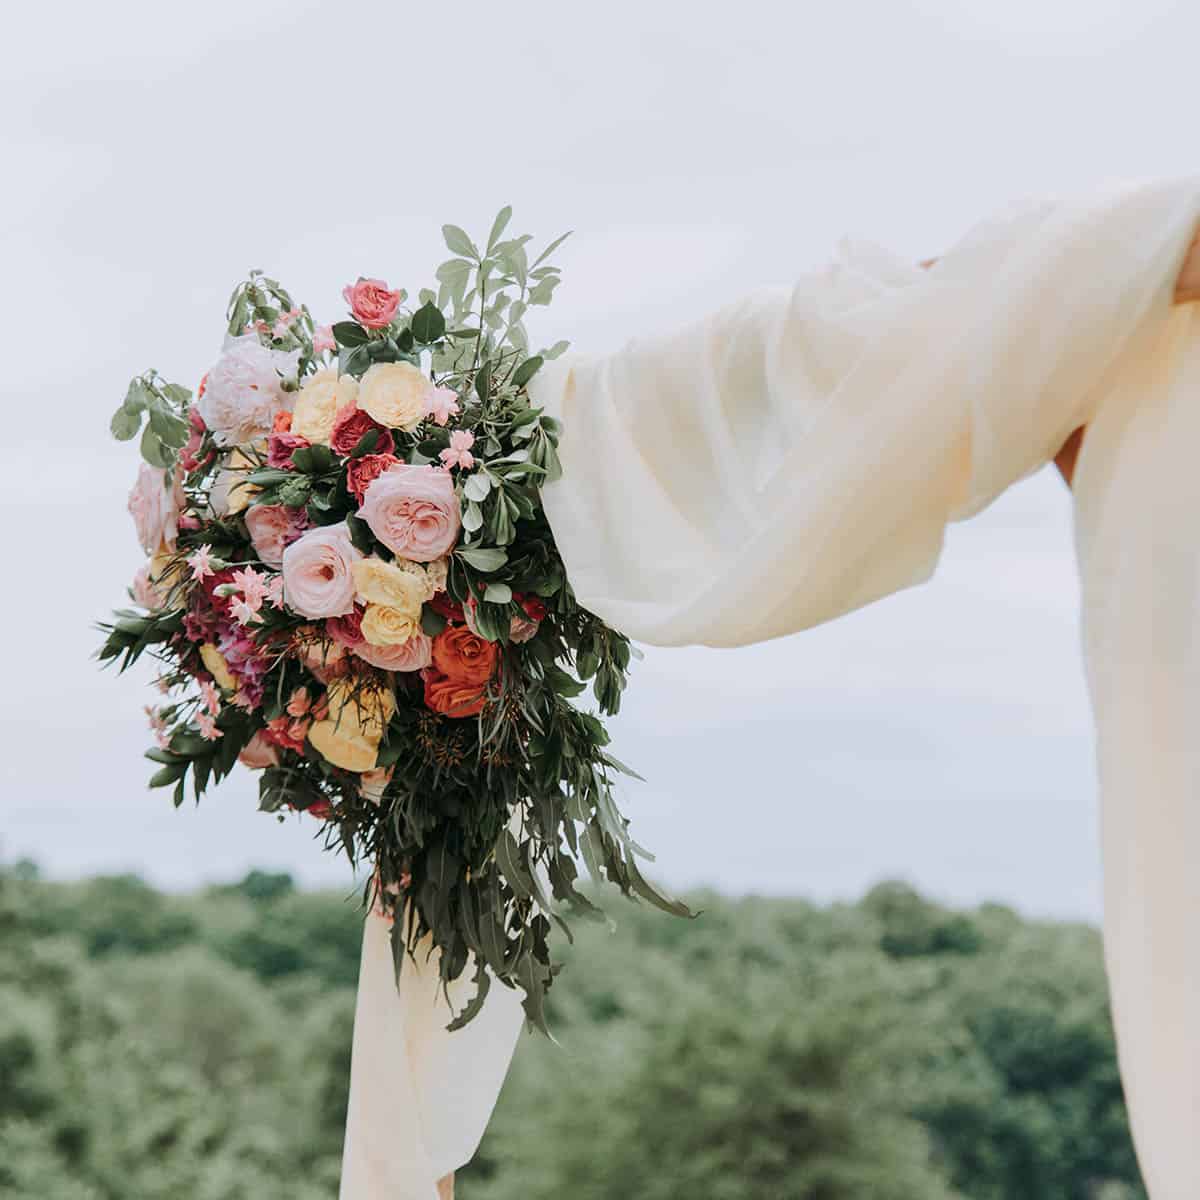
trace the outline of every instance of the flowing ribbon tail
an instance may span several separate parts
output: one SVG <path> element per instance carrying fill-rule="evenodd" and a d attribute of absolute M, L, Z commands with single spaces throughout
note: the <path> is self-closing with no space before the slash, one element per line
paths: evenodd
<path fill-rule="evenodd" d="M 436 1181 L 466 1164 L 476 1152 L 503 1083 L 524 1017 L 517 993 L 494 985 L 480 1014 L 461 1030 L 451 1033 L 445 1028 L 471 996 L 470 970 L 450 987 L 450 1003 L 442 993 L 436 959 L 430 957 L 427 942 L 417 947 L 415 960 L 405 960 L 398 982 L 394 972 L 388 920 L 373 912 L 366 917 L 355 1015 L 350 1090 L 339 1200 L 437 1200 Z"/>
<path fill-rule="evenodd" d="M 1200 544 L 1200 469 L 1200 315 L 1189 309 L 1174 313 L 1156 339 L 1136 354 L 1129 371 L 1088 429 L 1076 478 L 1077 518 L 1090 686 L 1097 717 L 1105 879 L 1104 938 L 1119 1056 L 1134 1137 L 1149 1194 L 1155 1200 L 1192 1200 L 1200 1195 Z"/>

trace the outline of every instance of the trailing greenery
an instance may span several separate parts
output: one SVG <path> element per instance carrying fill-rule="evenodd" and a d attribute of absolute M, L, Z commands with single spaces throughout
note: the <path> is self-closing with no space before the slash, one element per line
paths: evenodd
<path fill-rule="evenodd" d="M 587 924 L 565 955 L 572 965 L 549 999 L 548 1022 L 559 1042 L 525 1037 L 482 1151 L 458 1179 L 459 1200 L 1042 1200 L 1133 1200 L 1142 1197 L 1122 1106 L 1097 933 L 1088 927 L 1029 922 L 996 905 L 960 913 L 931 904 L 904 886 L 888 883 L 854 904 L 821 908 L 798 900 L 691 898 L 704 915 L 694 922 L 663 922 L 645 908 L 628 908 L 615 932 Z M 39 882 L 29 867 L 0 871 L 0 1197 L 27 1200 L 334 1200 L 339 1169 L 361 917 L 354 897 L 296 891 L 287 876 L 253 873 L 237 885 L 170 897 L 127 877 L 68 884 Z"/>

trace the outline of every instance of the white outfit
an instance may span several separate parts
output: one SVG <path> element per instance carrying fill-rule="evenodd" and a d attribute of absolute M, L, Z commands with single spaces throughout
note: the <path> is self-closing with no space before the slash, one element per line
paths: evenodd
<path fill-rule="evenodd" d="M 1171 308 L 1173 284 L 1200 216 L 1200 180 L 1110 187 L 1082 200 L 1032 204 L 981 224 L 928 273 L 870 246 L 844 244 L 837 262 L 787 288 L 756 294 L 673 336 L 637 341 L 615 355 L 548 364 L 533 382 L 534 400 L 564 421 L 563 480 L 545 489 L 546 510 L 579 601 L 636 640 L 654 644 L 734 646 L 790 634 L 927 579 L 937 564 L 947 523 L 969 517 L 1052 457 L 1076 426 L 1091 424 L 1074 481 L 1088 668 L 1098 728 L 1106 889 L 1105 941 L 1121 1065 L 1141 1162 L 1153 1200 L 1200 1198 L 1200 868 L 1200 755 L 1200 330 L 1191 307 Z M 453 1055 L 465 1076 L 449 1080 L 425 1072 L 412 1086 L 428 1144 L 448 1147 L 434 1171 L 465 1161 L 491 1108 L 520 1015 L 504 988 L 492 988 L 481 1026 L 445 1038 L 474 1038 L 487 1052 Z M 383 1159 L 407 1104 L 405 1044 L 395 1029 L 414 1029 L 413 994 L 360 1000 L 348 1145 L 374 1148 L 347 1160 Z M 343 1184 L 343 1200 L 427 1199 L 430 1190 L 376 1189 L 357 1167 Z M 385 938 L 364 947 L 364 987 L 391 988 Z M 467 1096 L 473 1103 L 468 1137 L 444 1140 Z M 388 1107 L 363 1099 L 365 1077 Z"/>

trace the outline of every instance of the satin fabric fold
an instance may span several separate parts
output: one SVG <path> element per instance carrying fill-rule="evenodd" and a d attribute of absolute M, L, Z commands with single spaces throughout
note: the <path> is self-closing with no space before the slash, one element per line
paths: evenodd
<path fill-rule="evenodd" d="M 1171 309 L 1173 284 L 1200 216 L 1200 180 L 1116 185 L 1083 198 L 1027 203 L 978 226 L 927 273 L 871 246 L 844 243 L 835 263 L 787 288 L 761 292 L 675 335 L 636 341 L 613 355 L 569 358 L 546 367 L 533 383 L 534 400 L 563 421 L 563 479 L 544 490 L 547 512 L 579 601 L 637 640 L 660 645 L 734 646 L 791 634 L 928 579 L 937 564 L 947 523 L 971 516 L 1019 479 L 1047 463 L 1077 425 L 1091 423 L 1077 471 L 1076 516 L 1088 673 L 1097 726 L 1105 877 L 1105 944 L 1121 1067 L 1139 1156 L 1153 1200 L 1195 1200 L 1200 1194 L 1200 630 L 1200 336 L 1191 309 Z"/>
<path fill-rule="evenodd" d="M 473 968 L 450 986 L 450 1003 L 441 992 L 436 961 L 428 958 L 429 944 L 418 946 L 415 959 L 405 959 L 398 981 L 393 968 L 389 921 L 372 911 L 365 920 L 353 1038 L 350 1091 L 339 1200 L 437 1200 L 436 1181 L 467 1163 L 475 1152 L 493 1110 L 524 1019 L 518 995 L 510 989 L 494 984 L 481 1013 L 464 1028 L 451 1034 L 445 1027 L 471 996 Z"/>

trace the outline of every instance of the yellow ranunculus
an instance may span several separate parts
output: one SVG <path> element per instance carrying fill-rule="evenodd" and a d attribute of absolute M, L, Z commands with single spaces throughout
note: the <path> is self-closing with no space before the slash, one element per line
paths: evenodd
<path fill-rule="evenodd" d="M 415 365 L 403 363 L 378 363 L 371 366 L 363 376 L 359 387 L 358 406 L 383 426 L 411 431 L 419 425 L 425 414 L 425 399 L 432 386 L 431 382 Z"/>
<path fill-rule="evenodd" d="M 213 677 L 218 686 L 227 691 L 235 691 L 238 683 L 232 674 L 224 657 L 215 644 L 206 643 L 199 646 L 199 654 L 205 667 Z"/>
<path fill-rule="evenodd" d="M 327 693 L 328 713 L 325 718 L 312 724 L 309 729 L 308 740 L 329 762 L 344 769 L 360 773 L 374 769 L 382 735 L 396 708 L 395 696 L 390 688 L 369 686 L 361 681 L 338 679 L 330 682 Z"/>
<path fill-rule="evenodd" d="M 391 606 L 382 604 L 367 604 L 361 623 L 361 632 L 364 639 L 373 646 L 403 645 L 420 629 L 419 617 Z"/>
<path fill-rule="evenodd" d="M 419 621 L 423 602 L 429 598 L 423 571 L 411 572 L 396 564 L 374 557 L 369 557 L 353 563 L 352 572 L 357 596 L 363 603 L 389 606 Z"/>
<path fill-rule="evenodd" d="M 329 444 L 338 409 L 354 402 L 358 393 L 358 382 L 351 376 L 338 376 L 336 370 L 327 369 L 318 372 L 306 380 L 301 389 L 295 403 L 290 432 L 308 439 L 309 443 Z"/>

